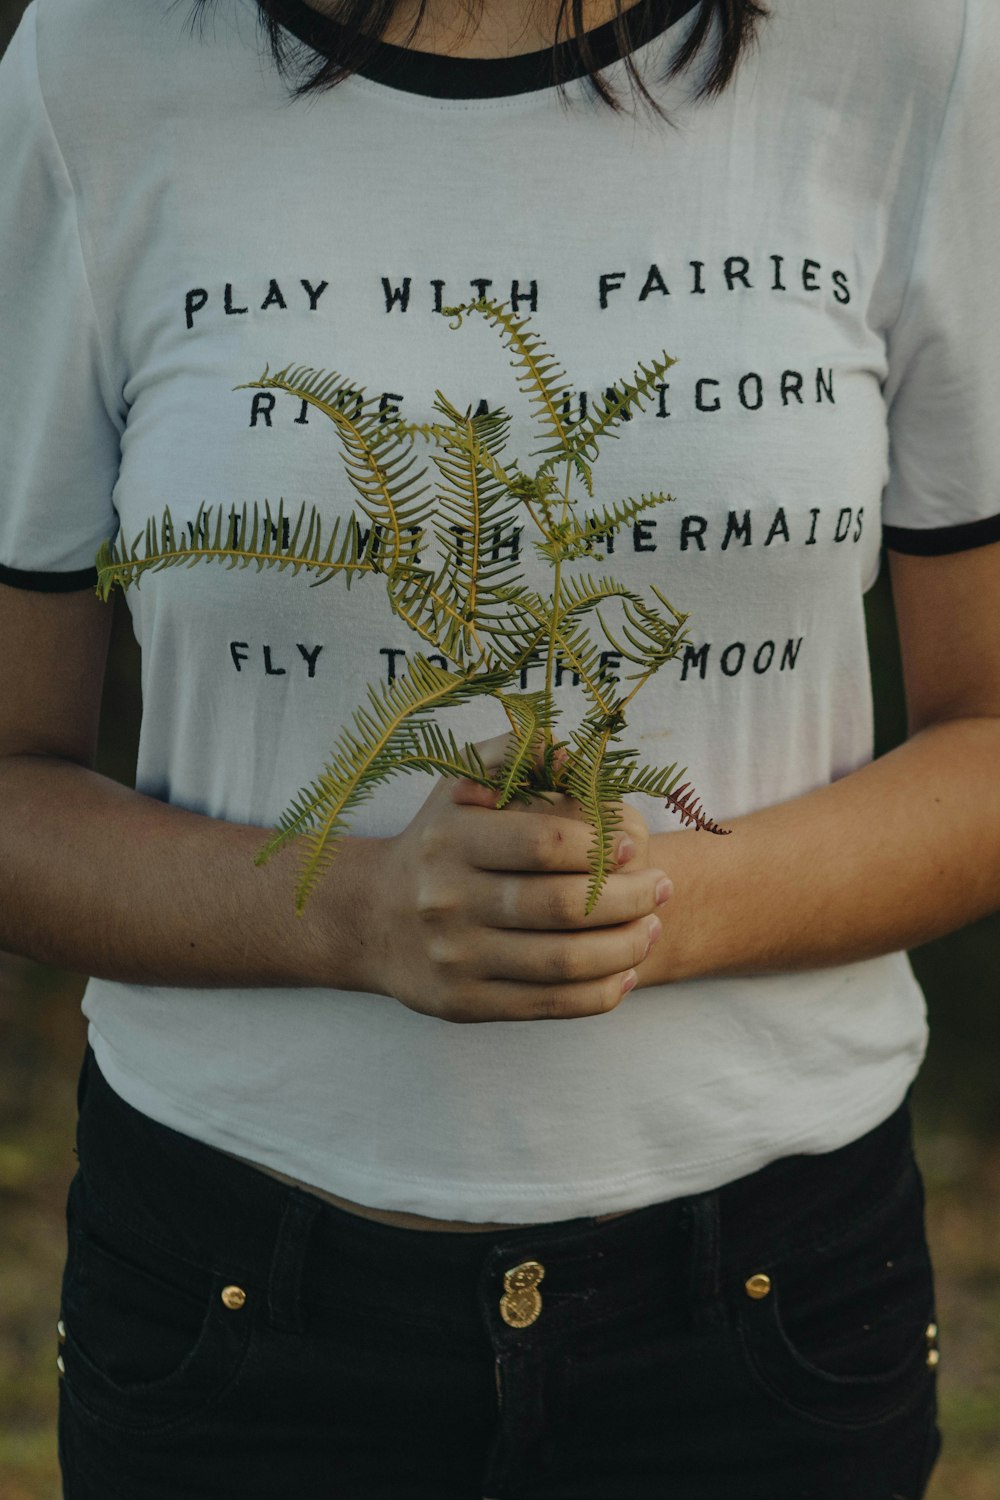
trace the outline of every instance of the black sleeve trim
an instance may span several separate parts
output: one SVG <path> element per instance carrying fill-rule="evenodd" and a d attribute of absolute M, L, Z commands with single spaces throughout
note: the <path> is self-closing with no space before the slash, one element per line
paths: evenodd
<path fill-rule="evenodd" d="M 942 528 L 920 529 L 883 526 L 883 539 L 886 547 L 900 553 L 926 556 L 947 554 L 977 548 L 1000 540 L 1000 514 L 983 520 Z"/>
<path fill-rule="evenodd" d="M 0 582 L 20 589 L 64 593 L 96 587 L 98 577 L 96 567 L 70 572 L 34 572 L 8 568 L 0 564 Z"/>

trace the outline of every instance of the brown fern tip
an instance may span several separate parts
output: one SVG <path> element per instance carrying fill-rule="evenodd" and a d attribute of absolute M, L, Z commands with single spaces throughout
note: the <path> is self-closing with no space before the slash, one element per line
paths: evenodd
<path fill-rule="evenodd" d="M 732 829 L 723 828 L 705 814 L 699 798 L 690 783 L 684 783 L 681 787 L 667 795 L 665 805 L 679 816 L 683 824 L 692 826 L 699 831 L 707 831 L 714 834 L 725 835 L 732 833 Z"/>

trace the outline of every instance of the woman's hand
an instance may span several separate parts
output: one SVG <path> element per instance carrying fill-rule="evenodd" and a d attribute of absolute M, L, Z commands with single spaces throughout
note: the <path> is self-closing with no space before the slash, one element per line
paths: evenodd
<path fill-rule="evenodd" d="M 616 870 L 608 878 L 593 912 L 585 914 L 592 832 L 572 797 L 548 793 L 528 808 L 516 803 L 497 811 L 496 795 L 472 782 L 441 778 L 404 832 L 384 842 L 376 878 L 374 922 L 383 939 L 372 959 L 371 989 L 393 996 L 413 1011 L 455 1022 L 576 1018 L 614 1010 L 625 994 L 624 982 L 659 937 L 656 890 L 665 873 L 648 865 L 648 831 L 640 814 L 624 805 L 622 830 L 615 835 Z M 508 734 L 476 746 L 489 769 L 500 766 L 508 739 Z M 633 841 L 634 853 L 626 861 L 617 851 L 625 836 Z"/>

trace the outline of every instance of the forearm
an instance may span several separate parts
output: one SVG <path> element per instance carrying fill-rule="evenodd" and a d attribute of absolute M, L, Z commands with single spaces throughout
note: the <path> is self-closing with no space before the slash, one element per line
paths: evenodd
<path fill-rule="evenodd" d="M 289 848 L 260 868 L 252 861 L 268 835 L 261 828 L 222 821 L 173 807 L 128 789 L 75 763 L 41 756 L 13 756 L 0 761 L 0 948 L 83 974 L 136 983 L 205 987 L 273 987 L 316 985 L 365 989 L 360 970 L 366 933 L 366 895 L 375 839 L 348 839 L 299 919 L 294 913 L 293 892 L 298 862 L 297 849 Z"/>
<path fill-rule="evenodd" d="M 797 799 L 729 821 L 733 832 L 724 838 L 690 830 L 655 835 L 650 839 L 649 862 L 666 870 L 674 883 L 674 896 L 660 914 L 665 933 L 638 971 L 640 985 L 664 984 L 703 976 L 800 970 L 848 963 L 922 945 L 1000 908 L 1000 720 L 983 718 L 934 724 L 874 763 Z"/>

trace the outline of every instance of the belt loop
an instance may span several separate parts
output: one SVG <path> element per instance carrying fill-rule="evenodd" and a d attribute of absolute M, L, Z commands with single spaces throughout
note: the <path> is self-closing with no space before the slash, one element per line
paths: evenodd
<path fill-rule="evenodd" d="M 282 1332 L 302 1333 L 301 1286 L 306 1252 L 310 1231 L 322 1205 L 320 1198 L 290 1186 L 274 1246 L 268 1282 L 268 1309 L 270 1325 Z"/>
<path fill-rule="evenodd" d="M 696 1326 L 715 1322 L 719 1316 L 720 1227 L 719 1193 L 717 1189 L 691 1196 L 686 1206 L 689 1231 L 689 1289 L 692 1317 Z"/>

